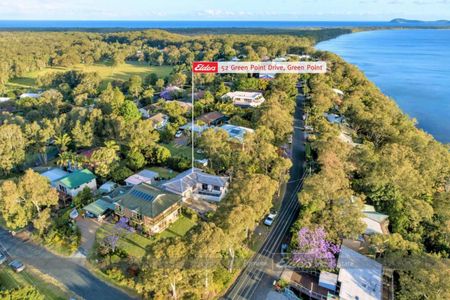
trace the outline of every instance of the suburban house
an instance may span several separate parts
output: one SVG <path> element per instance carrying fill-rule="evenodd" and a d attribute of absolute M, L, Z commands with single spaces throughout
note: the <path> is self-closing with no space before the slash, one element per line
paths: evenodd
<path fill-rule="evenodd" d="M 242 107 L 257 107 L 261 105 L 265 100 L 262 93 L 260 92 L 252 92 L 238 91 L 234 91 L 236 92 L 231 92 L 227 93 L 221 97 L 224 100 L 232 100 L 234 105 Z"/>
<path fill-rule="evenodd" d="M 151 183 L 155 181 L 155 179 L 160 175 L 156 172 L 152 172 L 154 171 L 144 169 L 144 170 L 132 175 L 126 179 L 125 180 L 126 185 L 128 186 L 132 186 L 137 185 L 141 183 Z"/>
<path fill-rule="evenodd" d="M 343 124 L 345 122 L 345 118 L 336 114 L 330 113 L 324 113 L 325 118 L 332 124 Z"/>
<path fill-rule="evenodd" d="M 186 200 L 190 198 L 201 199 L 208 201 L 217 202 L 221 201 L 228 191 L 229 177 L 219 176 L 208 174 L 197 168 L 193 168 L 179 174 L 172 179 L 162 184 L 162 188 L 178 195 L 182 196 L 183 200 Z"/>
<path fill-rule="evenodd" d="M 59 180 L 69 175 L 69 173 L 59 168 L 52 168 L 40 174 L 43 175 L 41 176 L 47 177 L 50 182 L 52 187 L 56 187 Z"/>
<path fill-rule="evenodd" d="M 275 78 L 275 75 L 274 74 L 264 73 L 260 73 L 258 77 L 259 79 L 270 80 L 271 80 Z"/>
<path fill-rule="evenodd" d="M 12 98 L 6 97 L 0 97 L 0 103 L 10 101 L 11 99 Z"/>
<path fill-rule="evenodd" d="M 223 124 L 228 120 L 227 116 L 226 116 L 221 113 L 217 111 L 213 111 L 215 112 L 210 112 L 202 115 L 197 118 L 197 120 L 202 122 L 208 126 L 218 126 Z"/>
<path fill-rule="evenodd" d="M 382 296 L 383 284 L 382 280 L 383 274 L 383 268 L 381 264 L 343 245 L 341 247 L 337 265 L 339 269 L 338 282 L 340 282 L 339 296 L 341 299 L 382 300 Z"/>
<path fill-rule="evenodd" d="M 107 181 L 98 188 L 98 192 L 101 194 L 106 194 L 111 192 L 118 186 L 117 183 L 116 183 L 112 181 Z"/>
<path fill-rule="evenodd" d="M 181 101 L 175 100 L 171 100 L 173 101 L 166 101 L 166 103 L 170 103 L 171 102 L 176 103 L 182 107 L 186 112 L 191 110 L 192 108 L 192 103 Z"/>
<path fill-rule="evenodd" d="M 150 116 L 149 110 L 145 108 L 139 108 L 139 111 L 142 117 L 146 119 L 148 119 Z"/>
<path fill-rule="evenodd" d="M 203 132 L 209 128 L 210 127 L 206 125 L 202 125 L 194 124 L 194 125 L 193 129 L 194 133 L 199 134 L 203 133 Z M 191 132 L 192 130 L 192 123 L 188 123 L 180 127 L 181 130 Z"/>
<path fill-rule="evenodd" d="M 243 143 L 245 135 L 245 134 L 250 133 L 254 133 L 254 130 L 249 128 L 234 125 L 230 124 L 226 124 L 218 128 L 225 130 L 228 134 L 231 140 L 235 140 L 240 143 Z"/>
<path fill-rule="evenodd" d="M 351 249 L 342 244 L 340 251 L 337 266 L 339 270 L 337 274 L 324 271 L 295 271 L 288 268 L 283 271 L 281 278 L 289 283 L 289 288 L 294 289 L 312 299 L 324 300 L 327 299 L 379 300 L 384 299 L 391 299 L 387 288 L 385 291 L 386 297 L 382 298 L 383 290 L 383 268 L 381 264 Z"/>
<path fill-rule="evenodd" d="M 159 233 L 163 231 L 172 223 L 178 219 L 180 212 L 181 197 L 177 195 L 146 183 L 142 183 L 135 186 L 126 193 L 114 198 L 115 210 L 115 214 L 120 217 L 126 217 L 131 225 L 141 228 L 150 234 Z"/>
<path fill-rule="evenodd" d="M 20 99 L 29 98 L 36 98 L 34 99 L 41 97 L 42 94 L 40 93 L 24 93 L 19 96 Z"/>
<path fill-rule="evenodd" d="M 182 98 L 184 93 L 184 91 L 183 89 L 176 86 L 168 86 L 160 93 L 160 97 L 166 100 L 170 100 Z"/>
<path fill-rule="evenodd" d="M 60 179 L 56 183 L 56 189 L 64 195 L 74 197 L 81 191 L 86 187 L 90 188 L 91 190 L 96 191 L 97 189 L 96 176 L 92 172 L 87 169 L 84 169 L 79 171 L 75 171 Z"/>
<path fill-rule="evenodd" d="M 169 118 L 168 116 L 162 113 L 158 113 L 154 115 L 147 118 L 153 123 L 154 128 L 158 130 L 163 128 L 167 125 Z"/>
<path fill-rule="evenodd" d="M 389 234 L 388 226 L 389 224 L 388 215 L 380 213 L 375 210 L 374 206 L 370 205 L 364 205 L 362 212 L 364 216 L 362 219 L 367 226 L 365 234 L 369 235 L 376 234 Z"/>

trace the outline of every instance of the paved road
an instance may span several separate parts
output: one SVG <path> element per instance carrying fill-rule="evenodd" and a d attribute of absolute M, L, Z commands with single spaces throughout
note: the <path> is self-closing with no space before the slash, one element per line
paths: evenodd
<path fill-rule="evenodd" d="M 87 268 L 83 266 L 84 259 L 80 259 L 60 257 L 33 243 L 25 239 L 18 237 L 14 237 L 6 230 L 0 228 L 0 244 L 3 251 L 6 250 L 7 254 L 13 258 L 19 259 L 27 265 L 31 265 L 42 272 L 51 276 L 66 286 L 68 289 L 84 299 L 107 300 L 112 300 L 133 299 L 129 295 L 118 289 L 107 284 L 92 274 Z"/>
<path fill-rule="evenodd" d="M 273 281 L 278 278 L 283 269 L 276 264 L 280 259 L 279 253 L 282 241 L 286 236 L 291 226 L 298 216 L 299 206 L 297 195 L 301 188 L 304 174 L 303 167 L 305 154 L 304 143 L 304 134 L 300 129 L 302 126 L 302 104 L 304 97 L 299 93 L 296 106 L 294 126 L 292 157 L 293 166 L 290 171 L 290 178 L 282 204 L 281 208 L 276 220 L 272 226 L 272 229 L 260 250 L 251 260 L 225 295 L 223 299 L 252 299 L 263 300 L 271 290 Z"/>

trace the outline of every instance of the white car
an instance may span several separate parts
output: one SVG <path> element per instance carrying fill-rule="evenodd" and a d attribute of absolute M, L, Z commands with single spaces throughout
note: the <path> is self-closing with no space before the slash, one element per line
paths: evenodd
<path fill-rule="evenodd" d="M 178 138 L 182 136 L 183 134 L 184 133 L 180 130 L 178 130 L 175 135 L 176 138 Z"/>
<path fill-rule="evenodd" d="M 18 273 L 24 270 L 25 269 L 25 265 L 20 261 L 16 259 L 17 260 L 13 260 L 9 265 L 14 271 Z"/>
<path fill-rule="evenodd" d="M 274 221 L 274 220 L 277 215 L 276 213 L 270 213 L 266 218 L 264 222 L 265 225 L 270 226 L 271 226 Z"/>
<path fill-rule="evenodd" d="M 291 135 L 289 135 L 288 138 L 288 143 L 291 144 L 292 144 L 293 140 L 293 136 Z"/>

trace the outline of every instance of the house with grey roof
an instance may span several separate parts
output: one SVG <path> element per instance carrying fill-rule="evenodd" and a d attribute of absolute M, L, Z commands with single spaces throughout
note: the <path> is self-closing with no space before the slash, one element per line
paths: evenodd
<path fill-rule="evenodd" d="M 147 183 L 141 183 L 134 186 L 128 191 L 113 198 L 115 207 L 114 211 L 117 216 L 122 217 L 126 217 L 131 225 L 141 228 L 150 234 L 155 234 L 164 231 L 167 227 L 178 219 L 180 212 L 182 196 L 176 194 Z"/>
<path fill-rule="evenodd" d="M 172 179 L 162 184 L 162 188 L 178 195 L 182 196 L 183 200 L 186 200 L 190 198 L 201 199 L 208 201 L 217 202 L 221 201 L 228 191 L 229 177 L 212 175 L 208 174 L 197 168 L 192 168 L 179 174 Z"/>

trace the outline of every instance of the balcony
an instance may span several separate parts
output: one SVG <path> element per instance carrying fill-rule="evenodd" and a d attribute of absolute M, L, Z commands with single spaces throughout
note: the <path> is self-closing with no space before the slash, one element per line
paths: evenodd
<path fill-rule="evenodd" d="M 197 190 L 199 191 L 195 191 L 193 196 L 196 198 L 204 199 L 204 200 L 217 202 L 222 200 L 223 197 L 225 193 L 220 191 L 215 191 L 201 190 Z"/>

